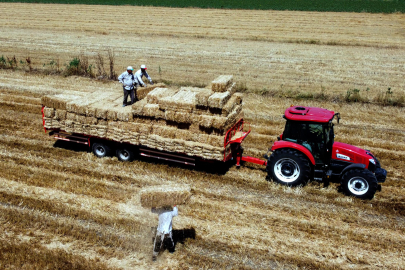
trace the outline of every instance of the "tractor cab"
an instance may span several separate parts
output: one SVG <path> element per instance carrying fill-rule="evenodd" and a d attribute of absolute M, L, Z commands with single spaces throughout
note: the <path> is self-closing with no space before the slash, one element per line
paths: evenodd
<path fill-rule="evenodd" d="M 334 125 L 332 121 L 335 115 L 337 115 L 339 120 L 339 114 L 335 114 L 335 112 L 320 108 L 300 107 L 291 107 L 286 110 L 284 117 L 287 121 L 286 122 L 285 129 L 281 137 L 282 140 L 292 142 L 301 145 L 307 149 L 308 149 L 314 158 L 317 166 L 329 165 L 334 139 Z"/>

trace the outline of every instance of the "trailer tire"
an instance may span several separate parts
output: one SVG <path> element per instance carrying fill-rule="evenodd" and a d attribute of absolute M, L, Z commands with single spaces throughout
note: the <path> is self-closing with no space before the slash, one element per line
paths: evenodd
<path fill-rule="evenodd" d="M 99 158 L 102 158 L 107 156 L 110 155 L 111 151 L 111 149 L 108 145 L 101 143 L 94 143 L 92 147 L 92 150 L 93 154 Z"/>
<path fill-rule="evenodd" d="M 269 158 L 267 168 L 268 175 L 267 179 L 272 178 L 276 182 L 284 185 L 293 187 L 306 184 L 310 178 L 311 170 L 311 166 L 309 160 L 301 153 L 297 151 L 290 149 L 281 149 L 275 151 Z"/>
<path fill-rule="evenodd" d="M 116 151 L 116 155 L 119 160 L 124 162 L 128 162 L 133 160 L 135 156 L 134 152 L 131 150 L 127 148 L 118 148 Z"/>
<path fill-rule="evenodd" d="M 370 171 L 366 169 L 353 169 L 346 172 L 342 177 L 341 184 L 341 188 L 344 193 L 349 196 L 353 196 L 362 199 L 372 199 L 374 196 L 378 188 L 378 182 L 374 174 Z"/>

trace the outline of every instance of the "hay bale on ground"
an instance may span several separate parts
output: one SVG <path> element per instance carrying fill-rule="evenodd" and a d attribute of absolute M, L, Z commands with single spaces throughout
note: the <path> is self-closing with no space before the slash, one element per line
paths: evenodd
<path fill-rule="evenodd" d="M 213 81 L 212 82 L 212 86 L 211 88 L 213 92 L 225 92 L 229 86 L 233 83 L 233 76 L 231 75 L 221 75 Z"/>
<path fill-rule="evenodd" d="M 162 185 L 158 186 L 154 186 L 142 189 L 140 193 L 140 200 L 142 207 L 151 208 L 179 205 L 187 203 L 192 194 L 190 186 L 186 185 Z"/>

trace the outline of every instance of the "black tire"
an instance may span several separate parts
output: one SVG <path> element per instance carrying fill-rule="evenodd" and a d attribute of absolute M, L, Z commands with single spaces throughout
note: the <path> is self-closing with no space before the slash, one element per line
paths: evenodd
<path fill-rule="evenodd" d="M 111 149 L 108 145 L 101 143 L 94 143 L 92 147 L 92 151 L 94 155 L 100 158 L 102 158 L 110 155 L 111 151 Z"/>
<path fill-rule="evenodd" d="M 116 150 L 116 155 L 119 160 L 125 162 L 129 162 L 133 160 L 135 156 L 134 151 L 130 150 L 132 149 L 124 148 L 120 148 Z"/>
<path fill-rule="evenodd" d="M 276 182 L 284 185 L 293 187 L 294 186 L 305 185 L 310 178 L 311 170 L 311 166 L 309 161 L 304 154 L 294 150 L 290 149 L 281 149 L 275 151 L 269 158 L 267 167 L 266 169 L 268 173 L 268 178 L 272 178 Z"/>
<path fill-rule="evenodd" d="M 342 191 L 347 195 L 356 197 L 362 199 L 372 199 L 374 196 L 378 188 L 378 182 L 374 174 L 370 171 L 366 169 L 355 169 L 347 171 L 342 177 L 341 186 Z"/>

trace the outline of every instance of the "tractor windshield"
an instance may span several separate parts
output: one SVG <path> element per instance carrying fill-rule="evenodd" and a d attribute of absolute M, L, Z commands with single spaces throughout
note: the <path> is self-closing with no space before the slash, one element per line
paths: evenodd
<path fill-rule="evenodd" d="M 299 144 L 307 148 L 311 152 L 315 159 L 316 163 L 322 163 L 329 162 L 325 158 L 327 157 L 326 153 L 326 149 L 332 146 L 333 142 L 333 124 L 331 123 L 304 122 L 300 121 L 295 121 L 287 120 L 285 128 L 283 135 L 283 140 L 294 142 Z"/>

